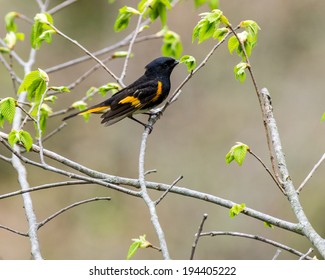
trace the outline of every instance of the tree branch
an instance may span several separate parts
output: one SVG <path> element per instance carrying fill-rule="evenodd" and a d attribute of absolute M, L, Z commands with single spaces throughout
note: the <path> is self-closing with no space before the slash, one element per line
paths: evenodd
<path fill-rule="evenodd" d="M 210 231 L 212 232 L 207 232 L 201 233 L 200 237 L 201 236 L 212 236 L 210 237 L 221 235 L 226 235 L 239 237 L 252 239 L 260 241 L 264 243 L 266 243 L 282 249 L 300 257 L 304 255 L 306 259 L 313 259 L 310 257 L 306 257 L 305 254 L 298 251 L 285 245 L 275 241 L 256 235 L 254 235 L 243 233 L 237 232 L 217 231 Z"/>

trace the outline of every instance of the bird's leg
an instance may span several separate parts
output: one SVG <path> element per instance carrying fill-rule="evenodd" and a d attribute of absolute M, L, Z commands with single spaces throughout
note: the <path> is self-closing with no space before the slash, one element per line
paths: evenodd
<path fill-rule="evenodd" d="M 144 123 L 135 118 L 131 115 L 132 116 L 129 116 L 127 117 L 138 123 L 142 125 L 146 130 L 148 127 L 149 131 L 149 134 L 152 132 L 153 128 L 152 126 Z"/>

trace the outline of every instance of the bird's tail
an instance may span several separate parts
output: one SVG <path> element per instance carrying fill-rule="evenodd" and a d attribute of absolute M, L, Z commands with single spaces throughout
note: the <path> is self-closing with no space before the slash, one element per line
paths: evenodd
<path fill-rule="evenodd" d="M 90 113 L 103 113 L 108 109 L 111 107 L 102 103 L 99 104 L 95 105 L 84 110 L 74 113 L 63 118 L 63 121 L 67 120 L 78 115 L 82 115 Z"/>

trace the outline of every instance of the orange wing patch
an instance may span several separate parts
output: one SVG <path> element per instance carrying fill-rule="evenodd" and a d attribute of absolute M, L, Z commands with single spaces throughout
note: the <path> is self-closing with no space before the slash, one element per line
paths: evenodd
<path fill-rule="evenodd" d="M 133 96 L 128 96 L 119 101 L 119 104 L 131 103 L 132 106 L 137 108 L 137 107 L 141 106 L 141 101 L 137 98 Z"/>
<path fill-rule="evenodd" d="M 100 106 L 102 107 L 98 107 L 92 108 L 81 113 L 78 115 L 82 115 L 86 114 L 91 113 L 101 112 L 111 107 L 109 106 Z"/>
<path fill-rule="evenodd" d="M 158 100 L 159 97 L 162 93 L 162 82 L 160 81 L 158 81 L 157 89 L 155 97 L 152 99 L 153 102 L 157 100 Z"/>

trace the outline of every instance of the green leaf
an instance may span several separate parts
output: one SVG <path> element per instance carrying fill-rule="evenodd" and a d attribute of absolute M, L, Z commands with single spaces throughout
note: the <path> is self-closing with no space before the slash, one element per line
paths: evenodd
<path fill-rule="evenodd" d="M 57 100 L 58 97 L 55 95 L 50 95 L 52 96 L 45 97 L 44 100 L 45 101 L 53 103 Z"/>
<path fill-rule="evenodd" d="M 129 24 L 131 17 L 135 14 L 140 14 L 140 12 L 132 7 L 125 6 L 119 9 L 119 13 L 115 22 L 114 27 L 115 32 L 119 32 L 126 28 Z"/>
<path fill-rule="evenodd" d="M 99 93 L 103 96 L 106 96 L 107 92 L 112 91 L 112 94 L 114 94 L 120 90 L 121 90 L 121 88 L 119 84 L 115 83 L 109 83 L 107 84 L 102 86 L 98 89 Z"/>
<path fill-rule="evenodd" d="M 178 58 L 181 56 L 183 49 L 182 44 L 180 38 L 180 36 L 176 33 L 172 31 L 166 31 L 164 35 L 163 43 L 162 48 L 162 53 L 164 56 L 168 56 L 176 58 Z"/>
<path fill-rule="evenodd" d="M 138 10 L 142 13 L 144 13 L 144 17 L 145 17 L 149 14 L 151 21 L 153 21 L 160 17 L 162 25 L 165 26 L 167 21 L 167 10 L 172 8 L 170 1 L 171 0 L 143 0 L 139 2 L 138 6 Z"/>
<path fill-rule="evenodd" d="M 239 42 L 235 36 L 231 36 L 228 41 L 228 49 L 230 53 L 231 54 L 232 54 L 234 50 L 238 48 L 240 44 L 239 43 Z"/>
<path fill-rule="evenodd" d="M 6 47 L 0 47 L 0 53 L 6 54 L 10 53 L 10 49 Z"/>
<path fill-rule="evenodd" d="M 222 18 L 225 22 L 222 11 L 217 9 L 215 9 L 211 12 L 204 13 L 200 13 L 201 19 L 195 27 L 194 26 L 192 37 L 192 41 L 196 40 L 197 39 L 199 44 L 200 43 L 212 37 L 216 31 L 218 29 Z"/>
<path fill-rule="evenodd" d="M 0 114 L 10 123 L 12 123 L 16 110 L 16 101 L 14 98 L 8 97 L 9 98 L 2 99 L 0 102 Z"/>
<path fill-rule="evenodd" d="M 70 92 L 70 89 L 69 88 L 65 86 L 61 86 L 57 87 L 56 86 L 52 86 L 48 89 L 55 91 L 56 92 L 64 93 L 62 92 Z"/>
<path fill-rule="evenodd" d="M 33 140 L 31 136 L 27 131 L 21 130 L 19 132 L 20 137 L 20 141 L 23 145 L 28 152 L 31 148 L 33 143 Z"/>
<path fill-rule="evenodd" d="M 145 248 L 152 247 L 152 244 L 146 240 L 146 235 L 142 235 L 141 237 L 140 235 L 138 239 L 132 239 L 133 243 L 130 245 L 127 256 L 127 260 L 131 259 L 138 249 L 140 248 L 144 249 Z"/>
<path fill-rule="evenodd" d="M 130 260 L 134 255 L 140 246 L 140 243 L 138 242 L 134 242 L 130 245 L 127 256 L 127 260 Z"/>
<path fill-rule="evenodd" d="M 220 42 L 228 33 L 229 32 L 228 28 L 224 27 L 216 29 L 212 37 L 215 39 L 216 39 Z"/>
<path fill-rule="evenodd" d="M 254 21 L 252 20 L 245 20 L 247 21 L 243 21 L 240 23 L 240 27 L 246 28 L 245 29 L 252 37 L 252 39 L 256 41 L 257 39 L 258 32 L 260 29 L 259 25 Z"/>
<path fill-rule="evenodd" d="M 8 135 L 8 140 L 9 144 L 13 147 L 14 145 L 20 141 L 20 136 L 18 131 L 14 130 L 12 130 Z"/>
<path fill-rule="evenodd" d="M 35 49 L 39 49 L 43 41 L 46 41 L 47 43 L 51 43 L 52 39 L 52 34 L 56 33 L 55 32 L 48 24 L 49 23 L 53 25 L 53 20 L 51 16 L 47 13 L 38 13 L 34 18 L 34 22 L 32 26 L 31 37 L 30 36 L 31 46 Z"/>
<path fill-rule="evenodd" d="M 33 140 L 31 136 L 27 131 L 21 130 L 19 131 L 13 130 L 9 133 L 8 138 L 8 140 L 9 144 L 13 147 L 16 143 L 20 142 L 25 148 L 28 152 L 31 148 L 33 143 Z"/>
<path fill-rule="evenodd" d="M 234 70 L 235 78 L 241 82 L 244 82 L 246 78 L 246 73 L 245 71 L 248 66 L 249 65 L 245 62 L 242 62 L 238 64 L 234 67 Z"/>
<path fill-rule="evenodd" d="M 230 150 L 225 157 L 226 163 L 229 164 L 234 160 L 238 163 L 239 166 L 241 166 L 246 156 L 247 151 L 249 151 L 249 147 L 247 145 L 240 142 L 237 142 Z"/>
<path fill-rule="evenodd" d="M 19 13 L 15 12 L 10 12 L 6 14 L 5 19 L 5 23 L 7 32 L 16 32 L 17 30 L 17 26 L 15 22 L 16 17 L 20 16 L 19 15 Z"/>
<path fill-rule="evenodd" d="M 80 111 L 85 110 L 87 107 L 87 103 L 82 100 L 74 102 L 71 106 L 74 108 L 78 109 Z M 88 121 L 90 116 L 90 113 L 87 113 L 82 115 L 85 121 Z"/>
<path fill-rule="evenodd" d="M 239 204 L 241 205 L 237 204 L 230 208 L 229 212 L 229 216 L 232 218 L 238 215 L 244 210 L 246 206 L 245 203 L 244 203 Z"/>
<path fill-rule="evenodd" d="M 33 100 L 37 103 L 40 101 L 42 96 L 46 91 L 49 78 L 45 71 L 38 69 L 27 74 L 18 89 L 18 94 L 24 91 L 28 92 L 27 97 L 30 101 L 34 101 Z"/>
<path fill-rule="evenodd" d="M 271 223 L 264 221 L 264 226 L 270 228 L 274 228 L 274 227 Z"/>
<path fill-rule="evenodd" d="M 194 57 L 189 55 L 185 55 L 181 57 L 180 62 L 180 63 L 184 63 L 186 65 L 189 72 L 193 71 L 196 67 L 196 61 Z"/>

